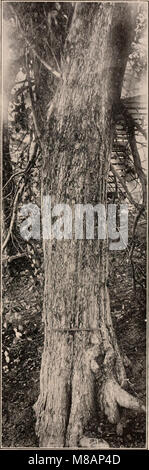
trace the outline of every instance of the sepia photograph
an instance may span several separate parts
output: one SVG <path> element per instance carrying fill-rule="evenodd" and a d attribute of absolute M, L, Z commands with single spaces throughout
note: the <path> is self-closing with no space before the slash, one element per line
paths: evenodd
<path fill-rule="evenodd" d="M 3 1 L 1 3 L 2 49 L 2 138 L 1 158 L 2 170 L 1 216 L 2 238 L 2 275 L 1 279 L 2 295 L 2 449 L 86 449 L 94 451 L 110 449 L 147 449 L 147 303 L 147 215 L 148 131 L 148 1 L 79 1 L 75 2 L 27 1 Z M 35 455 L 28 463 L 35 464 L 53 463 Z M 61 461 L 55 460 L 55 465 L 60 467 Z"/>

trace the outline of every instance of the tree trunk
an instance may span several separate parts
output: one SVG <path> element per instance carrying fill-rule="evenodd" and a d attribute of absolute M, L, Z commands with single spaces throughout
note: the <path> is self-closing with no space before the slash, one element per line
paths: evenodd
<path fill-rule="evenodd" d="M 14 197 L 15 193 L 14 188 L 14 184 L 13 180 L 9 181 L 13 173 L 11 158 L 9 146 L 9 133 L 8 118 L 8 114 L 9 102 L 12 89 L 14 85 L 16 76 L 19 70 L 19 62 L 15 61 L 15 63 L 12 61 L 9 65 L 9 80 L 7 75 L 8 71 L 4 66 L 3 75 L 3 144 L 2 148 L 3 154 L 3 231 L 6 235 L 9 229 L 11 219 L 13 202 Z M 11 237 L 10 237 L 7 244 L 6 248 L 7 254 L 11 256 L 17 252 L 15 248 Z"/>
<path fill-rule="evenodd" d="M 78 446 L 81 437 L 96 414 L 100 420 L 100 410 L 104 411 L 111 423 L 117 423 L 119 419 L 119 406 L 139 407 L 137 401 L 130 397 L 121 387 L 125 386 L 125 371 L 113 327 L 110 312 L 110 303 L 108 287 L 108 240 L 90 240 L 75 240 L 74 234 L 71 240 L 44 240 L 45 277 L 44 306 L 43 316 L 45 327 L 45 337 L 40 380 L 40 395 L 35 405 L 36 417 L 36 430 L 39 436 L 40 447 L 71 447 Z M 92 204 L 103 203 L 106 207 L 107 178 L 110 162 L 114 124 L 114 111 L 120 97 L 123 78 L 133 33 L 134 19 L 134 4 L 104 3 L 82 3 L 76 5 L 72 23 L 65 47 L 64 64 L 61 82 L 54 100 L 53 113 L 48 124 L 47 133 L 44 144 L 43 195 L 51 194 L 52 206 L 56 203 L 67 203 L 73 210 L 74 204 Z"/>

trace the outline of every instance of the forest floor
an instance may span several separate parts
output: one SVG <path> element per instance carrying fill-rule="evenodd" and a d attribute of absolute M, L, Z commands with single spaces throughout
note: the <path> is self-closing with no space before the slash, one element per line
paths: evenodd
<path fill-rule="evenodd" d="M 35 418 L 33 410 L 33 406 L 38 397 L 41 359 L 43 344 L 43 326 L 41 318 L 42 304 L 42 288 L 37 288 L 33 278 L 28 271 L 23 271 L 14 277 L 6 276 L 3 288 L 3 302 L 4 306 L 3 321 L 3 447 L 38 447 L 38 440 L 35 434 Z M 118 269 L 115 252 L 112 252 L 110 263 L 111 272 L 110 277 L 111 307 L 112 317 L 119 345 L 123 355 L 127 357 L 127 371 L 129 393 L 139 397 L 145 405 L 146 386 L 145 382 L 146 374 L 145 345 L 146 332 L 145 313 L 145 296 L 141 287 L 137 289 L 137 294 L 134 294 L 132 286 L 132 278 L 129 265 L 124 268 L 123 258 L 119 256 L 119 269 Z M 146 446 L 145 437 L 146 433 L 145 426 L 145 416 L 136 412 L 127 410 L 126 417 L 126 426 L 122 437 L 117 435 L 115 426 L 108 423 L 105 417 L 101 417 L 99 426 L 94 429 L 94 422 L 88 432 L 88 436 L 105 439 L 111 447 L 139 448 Z"/>

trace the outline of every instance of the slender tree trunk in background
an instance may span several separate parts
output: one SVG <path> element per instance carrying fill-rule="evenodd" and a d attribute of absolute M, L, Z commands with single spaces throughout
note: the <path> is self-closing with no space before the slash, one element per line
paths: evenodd
<path fill-rule="evenodd" d="M 3 147 L 2 145 L 3 151 L 3 210 L 3 226 L 4 224 L 3 230 L 5 233 L 5 237 L 9 228 L 12 214 L 13 201 L 14 197 L 14 184 L 12 179 L 9 184 L 8 182 L 12 175 L 12 165 L 10 152 L 9 145 L 10 144 L 8 122 L 8 110 L 11 91 L 14 85 L 16 76 L 19 70 L 19 66 L 17 62 L 10 64 L 9 76 L 9 80 L 7 74 L 7 70 L 5 73 L 5 66 L 3 72 Z M 16 251 L 12 241 L 11 236 L 6 246 L 7 254 L 12 256 Z"/>
<path fill-rule="evenodd" d="M 45 278 L 44 305 L 43 317 L 45 324 L 45 336 L 40 379 L 40 395 L 35 406 L 37 420 L 36 430 L 39 436 L 40 446 L 44 447 L 77 446 L 82 435 L 96 413 L 100 421 L 100 408 L 104 411 L 110 422 L 117 423 L 119 419 L 118 405 L 127 406 L 127 392 L 122 389 L 125 385 L 125 372 L 111 320 L 108 285 L 108 240 L 76 240 L 73 236 L 72 240 L 48 240 L 44 242 Z M 61 82 L 54 101 L 54 112 L 49 121 L 46 139 L 44 144 L 43 195 L 52 195 L 52 205 L 56 203 L 68 203 L 72 209 L 74 204 L 92 204 L 103 203 L 106 207 L 107 178 L 110 162 L 114 123 L 114 111 L 120 97 L 123 78 L 133 33 L 135 15 L 134 6 L 128 3 L 78 4 L 75 8 L 74 16 L 65 48 L 65 62 Z M 132 407 L 138 406 L 134 403 L 132 398 Z"/>

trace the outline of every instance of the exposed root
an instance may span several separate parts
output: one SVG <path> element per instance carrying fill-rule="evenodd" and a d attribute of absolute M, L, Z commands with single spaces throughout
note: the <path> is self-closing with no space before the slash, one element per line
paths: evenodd
<path fill-rule="evenodd" d="M 81 352 L 82 344 L 82 337 L 77 336 L 75 345 L 77 353 L 79 351 L 73 373 L 72 382 L 72 394 L 71 407 L 69 419 L 69 424 L 67 429 L 66 444 L 69 447 L 78 446 L 85 429 L 92 420 L 92 418 L 95 414 L 95 381 L 96 373 L 98 373 L 99 367 L 95 359 L 98 357 L 101 352 L 99 342 L 94 343 L 91 347 L 87 347 L 86 349 Z"/>
<path fill-rule="evenodd" d="M 110 378 L 112 379 L 106 379 L 102 386 L 99 401 L 100 399 L 100 404 L 101 408 L 107 416 L 110 423 L 117 423 L 120 421 L 119 410 L 119 406 L 122 407 L 134 410 L 138 410 L 140 412 L 145 412 L 145 408 L 143 404 L 136 398 L 123 389 L 119 385 L 114 378 Z"/>

